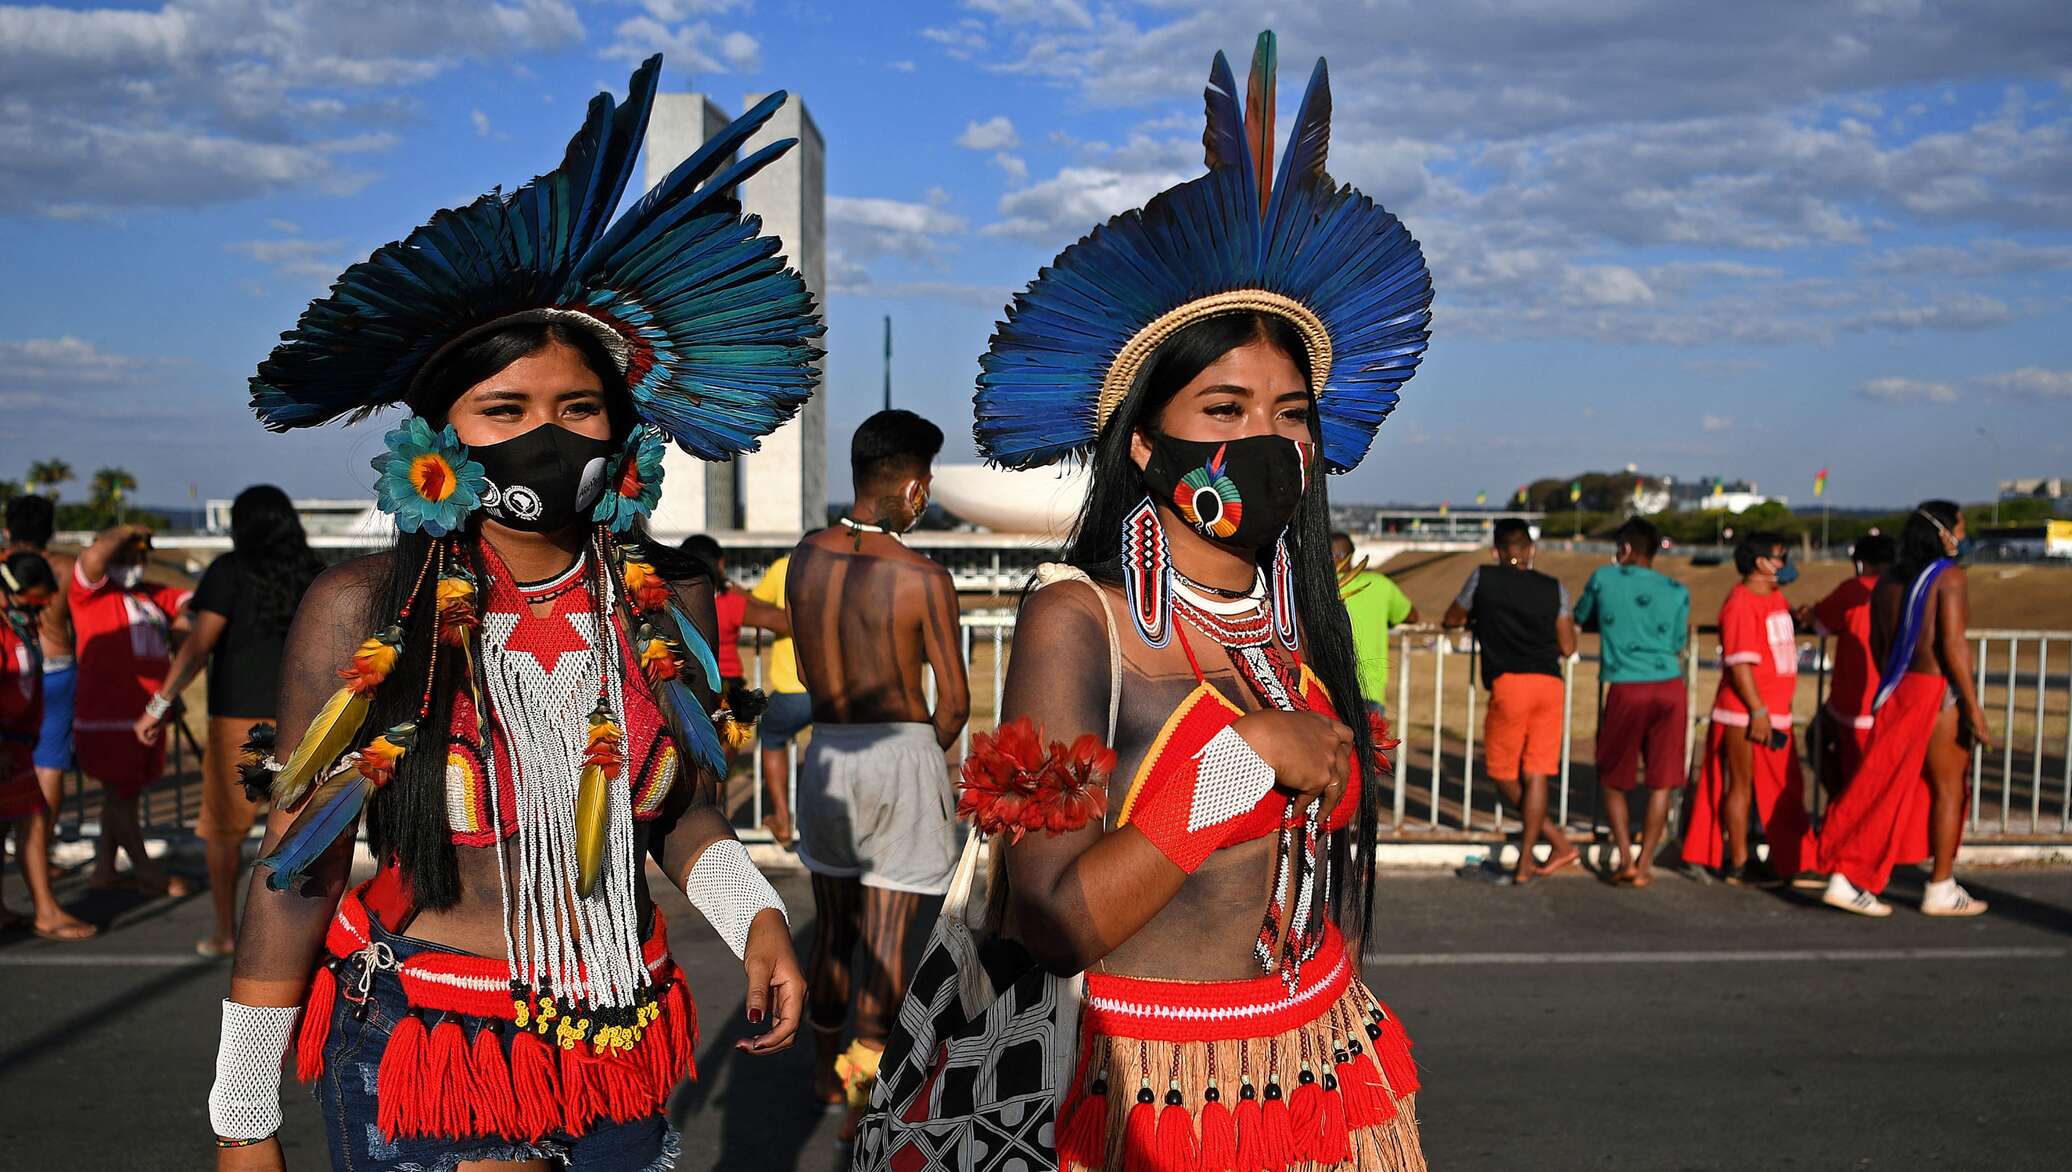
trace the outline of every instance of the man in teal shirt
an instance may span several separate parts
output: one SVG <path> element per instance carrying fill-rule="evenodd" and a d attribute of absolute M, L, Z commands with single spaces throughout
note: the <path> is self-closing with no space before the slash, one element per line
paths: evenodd
<path fill-rule="evenodd" d="M 1682 656 L 1689 642 L 1689 593 L 1683 585 L 1651 569 L 1660 541 L 1659 530 L 1644 518 L 1633 517 L 1618 531 L 1616 563 L 1593 572 L 1573 611 L 1582 628 L 1600 633 L 1600 679 L 1607 685 L 1597 740 L 1596 759 L 1607 818 L 1620 860 L 1612 881 L 1641 888 L 1651 882 L 1651 864 L 1665 831 L 1672 795 L 1686 783 L 1688 708 Z M 1627 800 L 1643 757 L 1649 797 L 1638 859 L 1633 860 Z"/>
<path fill-rule="evenodd" d="M 1353 543 L 1348 533 L 1332 533 L 1331 546 L 1343 600 L 1350 619 L 1360 685 L 1369 709 L 1377 713 L 1385 711 L 1389 666 L 1389 632 L 1396 625 L 1420 621 L 1415 606 L 1388 577 L 1353 561 Z"/>

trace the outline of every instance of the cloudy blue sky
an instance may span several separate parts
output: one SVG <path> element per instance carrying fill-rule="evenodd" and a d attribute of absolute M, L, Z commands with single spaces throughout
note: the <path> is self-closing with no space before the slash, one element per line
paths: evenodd
<path fill-rule="evenodd" d="M 780 85 L 801 92 L 829 141 L 831 452 L 878 402 L 880 316 L 895 318 L 897 398 L 945 424 L 952 458 L 966 458 L 975 361 L 1007 296 L 1093 223 L 1200 169 L 1200 89 L 1216 47 L 1241 59 L 1262 24 L 1278 30 L 1289 91 L 1320 52 L 1330 57 L 1337 110 L 1330 169 L 1397 211 L 1426 246 L 1439 291 L 1431 353 L 1365 464 L 1334 487 L 1341 500 L 1499 499 L 1531 477 L 1635 463 L 1650 471 L 1747 476 L 1802 501 L 1823 465 L 1838 505 L 1892 504 L 1931 494 L 1985 498 L 1996 474 L 2072 474 L 2072 7 L 2059 0 L 1684 3 L 1320 0 L 1295 5 L 1079 0 L 806 3 L 777 0 L 519 0 L 402 4 L 178 0 L 97 8 L 0 7 L 0 477 L 44 456 L 133 468 L 148 502 L 227 494 L 257 478 L 306 494 L 364 492 L 372 428 L 269 437 L 244 412 L 244 379 L 275 337 L 338 270 L 434 211 L 552 166 L 591 92 L 613 87 L 651 50 L 667 53 L 667 86 L 739 98 Z"/>

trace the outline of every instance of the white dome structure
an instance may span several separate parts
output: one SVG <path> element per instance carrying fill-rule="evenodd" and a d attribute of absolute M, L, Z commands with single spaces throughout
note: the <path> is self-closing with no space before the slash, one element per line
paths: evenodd
<path fill-rule="evenodd" d="M 932 496 L 944 508 L 961 519 L 999 533 L 1028 535 L 1049 544 L 1061 544 L 1068 537 L 1087 496 L 1089 471 L 1084 467 L 1053 467 L 1016 471 L 979 464 L 937 465 L 932 482 Z"/>

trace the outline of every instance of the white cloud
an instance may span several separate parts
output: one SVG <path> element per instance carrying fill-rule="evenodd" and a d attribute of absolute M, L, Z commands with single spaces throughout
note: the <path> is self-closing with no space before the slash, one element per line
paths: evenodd
<path fill-rule="evenodd" d="M 375 20 L 359 7 L 318 0 L 171 0 L 149 10 L 0 6 L 0 212 L 86 216 L 111 207 L 202 205 L 300 188 L 338 194 L 355 192 L 371 179 L 349 156 L 388 149 L 395 137 L 379 127 L 394 124 L 408 89 L 468 60 L 561 48 L 582 38 L 581 24 L 567 0 L 457 0 L 453 3 L 386 7 Z"/>
<path fill-rule="evenodd" d="M 327 285 L 346 267 L 345 242 L 337 240 L 316 241 L 292 236 L 287 238 L 237 241 L 224 244 L 226 251 L 245 256 L 271 269 L 279 275 L 322 286 Z"/>
<path fill-rule="evenodd" d="M 1015 237 L 1038 243 L 1062 244 L 1083 234 L 1088 228 L 1130 208 L 1139 206 L 1153 195 L 1187 177 L 1176 171 L 1128 170 L 1102 166 L 1062 168 L 1055 176 L 1002 196 L 997 207 L 1003 218 L 983 228 L 984 234 Z"/>
<path fill-rule="evenodd" d="M 1923 245 L 1885 251 L 1865 258 L 1861 266 L 1866 272 L 1891 275 L 1941 277 L 1989 277 L 2016 274 L 2072 270 L 2072 246 L 2024 243 L 2002 238 L 1980 238 L 1964 246 Z"/>
<path fill-rule="evenodd" d="M 1863 398 L 1887 404 L 1914 404 L 1918 403 L 1951 404 L 1959 400 L 1957 389 L 1946 383 L 1925 381 L 1895 376 L 1870 379 L 1858 387 L 1858 394 Z"/>
<path fill-rule="evenodd" d="M 474 109 L 469 113 L 470 121 L 477 135 L 486 137 L 492 130 L 491 120 L 485 112 L 479 109 Z"/>
<path fill-rule="evenodd" d="M 1020 183 L 1026 182 L 1029 174 L 1029 169 L 1025 160 L 1020 155 L 1003 151 L 994 154 L 990 162 L 1002 171 L 1011 182 Z"/>
<path fill-rule="evenodd" d="M 997 115 L 983 122 L 971 120 L 956 140 L 958 146 L 977 151 L 997 151 L 1011 149 L 1020 146 L 1021 140 L 1010 118 L 1005 115 Z"/>
<path fill-rule="evenodd" d="M 1086 6 L 1078 0 L 964 0 L 964 8 L 993 16 L 1007 23 L 1070 27 L 1083 29 L 1092 27 L 1093 19 Z"/>
<path fill-rule="evenodd" d="M 104 387 L 121 383 L 143 371 L 170 363 L 168 359 L 112 354 L 77 336 L 67 336 L 0 341 L 0 390 L 31 393 L 48 393 L 59 397 L 81 387 Z"/>
<path fill-rule="evenodd" d="M 636 16 L 620 22 L 613 31 L 614 40 L 599 53 L 599 57 L 637 63 L 658 52 L 663 54 L 669 69 L 711 73 L 751 72 L 760 67 L 760 46 L 756 38 L 742 31 L 721 31 L 705 20 L 672 26 L 650 16 Z"/>
<path fill-rule="evenodd" d="M 1844 321 L 1842 328 L 1850 330 L 1880 329 L 1901 332 L 1924 330 L 1978 330 L 2014 321 L 2019 315 L 2013 308 L 1996 298 L 1978 293 L 1962 292 L 1949 295 L 1929 304 L 1908 304 L 1870 311 Z"/>
<path fill-rule="evenodd" d="M 889 62 L 888 67 L 897 72 L 910 74 L 916 71 L 917 66 L 915 61 L 908 59 L 902 59 Z"/>
<path fill-rule="evenodd" d="M 1979 377 L 1973 380 L 1976 385 L 1997 393 L 2019 398 L 2042 400 L 2072 400 L 2072 369 L 2055 370 L 2031 366 L 2004 373 Z"/>
<path fill-rule="evenodd" d="M 1704 414 L 1701 418 L 1701 428 L 1703 432 L 1710 433 L 1724 432 L 1732 429 L 1734 421 L 1731 417 L 1726 417 L 1710 414 Z"/>
<path fill-rule="evenodd" d="M 829 196 L 825 204 L 831 244 L 854 264 L 882 257 L 898 257 L 913 261 L 932 261 L 968 228 L 965 219 L 931 203 L 903 201 L 884 198 Z"/>

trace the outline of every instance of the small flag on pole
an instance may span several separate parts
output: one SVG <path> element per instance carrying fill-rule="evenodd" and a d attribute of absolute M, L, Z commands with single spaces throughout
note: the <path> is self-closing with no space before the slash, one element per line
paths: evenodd
<path fill-rule="evenodd" d="M 1580 480 L 1571 482 L 1569 490 L 1569 498 L 1572 504 L 1579 502 L 1582 491 L 1582 486 Z"/>
<path fill-rule="evenodd" d="M 1823 495 L 1828 477 L 1828 469 L 1822 468 L 1817 472 L 1814 482 L 1814 494 L 1817 498 Z"/>
<path fill-rule="evenodd" d="M 1516 502 L 1519 507 L 1523 507 L 1527 505 L 1529 485 L 1520 485 L 1516 492 Z"/>
<path fill-rule="evenodd" d="M 1443 500 L 1439 508 L 1439 512 L 1442 516 L 1448 514 L 1450 510 L 1450 501 Z"/>
<path fill-rule="evenodd" d="M 1487 496 L 1485 491 L 1478 491 L 1475 497 L 1475 503 L 1478 507 L 1486 504 Z"/>
<path fill-rule="evenodd" d="M 1637 477 L 1633 489 L 1633 499 L 1636 504 L 1641 503 L 1643 496 L 1643 487 L 1644 481 Z"/>

